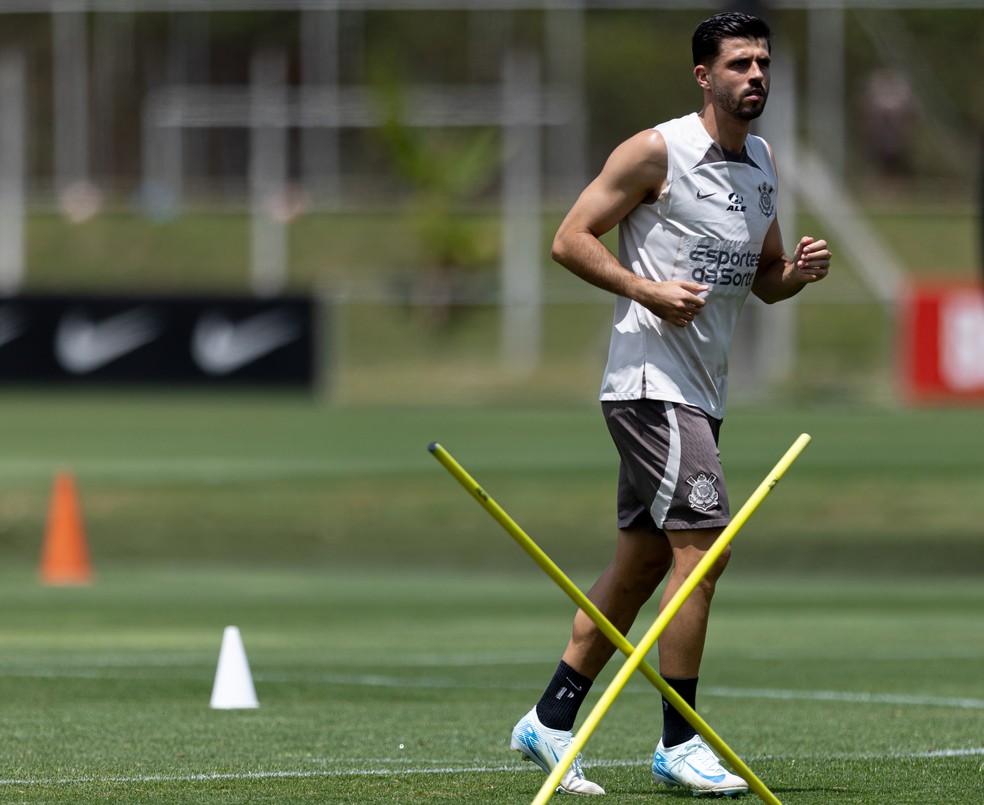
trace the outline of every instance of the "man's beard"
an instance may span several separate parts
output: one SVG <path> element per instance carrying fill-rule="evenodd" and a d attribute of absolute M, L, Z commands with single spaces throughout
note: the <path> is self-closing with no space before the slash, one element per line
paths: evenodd
<path fill-rule="evenodd" d="M 758 118 L 764 111 L 769 92 L 765 89 L 756 89 L 754 93 L 760 95 L 761 99 L 753 105 L 743 104 L 747 93 L 740 96 L 725 93 L 719 90 L 715 90 L 714 95 L 718 105 L 725 112 L 737 118 L 744 120 L 753 120 Z"/>

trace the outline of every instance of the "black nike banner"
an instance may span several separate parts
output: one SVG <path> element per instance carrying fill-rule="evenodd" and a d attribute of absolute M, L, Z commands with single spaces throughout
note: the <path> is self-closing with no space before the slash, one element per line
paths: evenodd
<path fill-rule="evenodd" d="M 313 299 L 295 296 L 266 300 L 248 296 L 167 296 L 19 295 L 0 299 L 0 383 L 37 382 L 107 382 L 111 383 L 311 386 L 316 382 L 317 308 Z"/>

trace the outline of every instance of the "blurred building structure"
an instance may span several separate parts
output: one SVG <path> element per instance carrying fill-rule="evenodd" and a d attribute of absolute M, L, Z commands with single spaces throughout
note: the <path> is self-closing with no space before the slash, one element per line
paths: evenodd
<path fill-rule="evenodd" d="M 548 256 L 541 232 L 543 212 L 566 209 L 616 142 L 638 129 L 692 109 L 698 100 L 689 73 L 689 37 L 695 23 L 720 7 L 706 0 L 0 0 L 0 293 L 15 293 L 25 280 L 24 217 L 34 208 L 57 209 L 71 221 L 84 221 L 109 207 L 164 220 L 204 207 L 248 211 L 251 220 L 250 271 L 252 292 L 263 298 L 282 294 L 289 280 L 288 226 L 302 213 L 394 208 L 421 189 L 399 171 L 379 131 L 386 124 L 465 137 L 490 132 L 497 146 L 491 180 L 455 201 L 499 212 L 502 230 L 497 287 L 504 361 L 524 372 L 537 365 L 541 350 L 542 308 L 549 300 L 540 275 Z M 753 4 L 773 25 L 777 47 L 773 101 L 759 131 L 775 144 L 787 193 L 783 200 L 784 230 L 792 234 L 798 210 L 815 216 L 855 267 L 868 297 L 887 310 L 900 294 L 902 271 L 892 249 L 866 225 L 852 194 L 859 184 L 888 191 L 872 162 L 888 138 L 863 127 L 872 117 L 857 105 L 864 79 L 884 69 L 907 87 L 907 136 L 891 138 L 903 146 L 909 188 L 973 197 L 977 171 L 967 171 L 966 153 L 976 154 L 984 118 L 973 87 L 955 97 L 935 53 L 960 74 L 960 58 L 977 67 L 980 41 L 956 52 L 947 31 L 981 31 L 983 0 L 774 0 Z M 748 316 L 750 385 L 781 380 L 795 357 L 777 331 L 793 333 L 796 306 Z"/>
<path fill-rule="evenodd" d="M 417 17 L 405 33 L 417 39 L 391 62 L 416 94 L 408 124 L 432 126 L 501 124 L 506 113 L 499 92 L 508 52 L 523 50 L 536 55 L 545 110 L 537 121 L 545 136 L 544 190 L 567 197 L 591 173 L 589 140 L 599 125 L 585 74 L 595 16 L 602 14 L 639 15 L 639 37 L 649 36 L 654 14 L 689 15 L 688 24 L 717 8 L 705 0 L 207 0 L 0 0 L 0 12 L 10 33 L 0 38 L 4 51 L 24 54 L 21 69 L 10 55 L 4 63 L 9 82 L 19 73 L 28 89 L 22 118 L 27 129 L 25 188 L 29 196 L 55 197 L 82 214 L 102 193 L 111 197 L 137 189 L 151 206 L 178 202 L 187 189 L 207 198 L 243 198 L 249 187 L 250 132 L 264 138 L 271 119 L 288 133 L 286 175 L 300 182 L 312 203 L 337 204 L 359 199 L 387 181 L 373 174 L 357 132 L 379 124 L 371 88 L 382 70 L 379 41 L 398 43 L 401 20 Z M 919 33 L 899 21 L 897 13 L 919 8 L 970 14 L 984 10 L 984 0 L 849 0 L 821 4 L 808 0 L 777 0 L 757 5 L 770 8 L 779 41 L 792 53 L 803 98 L 799 130 L 839 177 L 844 176 L 855 90 L 863 77 L 850 74 L 849 39 L 862 38 L 883 69 L 912 84 L 914 106 L 929 106 L 926 118 L 948 142 L 973 133 L 938 85 L 942 78 L 919 45 Z M 179 145 L 161 139 L 164 127 L 180 129 Z M 253 84 L 275 82 L 282 84 L 251 95 Z M 653 28 L 653 47 L 666 46 Z"/>

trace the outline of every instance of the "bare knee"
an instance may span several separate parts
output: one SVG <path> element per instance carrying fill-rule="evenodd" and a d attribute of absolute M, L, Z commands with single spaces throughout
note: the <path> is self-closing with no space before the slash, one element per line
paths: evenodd
<path fill-rule="evenodd" d="M 641 598 L 640 605 L 649 599 L 671 569 L 674 559 L 669 543 L 661 535 L 646 531 L 641 541 L 632 533 L 620 532 L 620 545 L 610 569 L 616 584 L 624 595 L 628 595 L 637 600 Z"/>
<path fill-rule="evenodd" d="M 707 577 L 714 581 L 720 578 L 723 574 L 731 558 L 731 546 L 729 545 L 724 549 L 720 555 L 715 561 L 708 572 Z"/>
<path fill-rule="evenodd" d="M 701 534 L 698 539 L 672 537 L 674 552 L 674 573 L 685 577 L 690 575 L 706 557 L 718 532 L 712 532 L 705 534 Z M 698 587 L 712 594 L 716 583 L 723 574 L 731 558 L 731 546 L 727 545 L 703 575 Z M 680 537 L 685 537 L 681 532 Z"/>
<path fill-rule="evenodd" d="M 672 552 L 654 553 L 639 558 L 626 569 L 626 575 L 631 579 L 633 586 L 651 591 L 659 585 L 671 568 L 673 560 Z"/>
<path fill-rule="evenodd" d="M 713 596 L 717 581 L 721 578 L 729 562 L 731 554 L 731 549 L 729 545 L 715 561 L 701 580 L 699 586 L 704 592 L 708 600 Z"/>

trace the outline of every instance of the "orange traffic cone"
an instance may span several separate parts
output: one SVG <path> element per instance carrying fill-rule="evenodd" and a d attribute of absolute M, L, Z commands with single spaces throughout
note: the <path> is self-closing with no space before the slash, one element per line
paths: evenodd
<path fill-rule="evenodd" d="M 74 476 L 70 471 L 60 471 L 55 475 L 41 560 L 40 571 L 41 580 L 47 585 L 85 585 L 92 581 L 92 571 Z"/>

